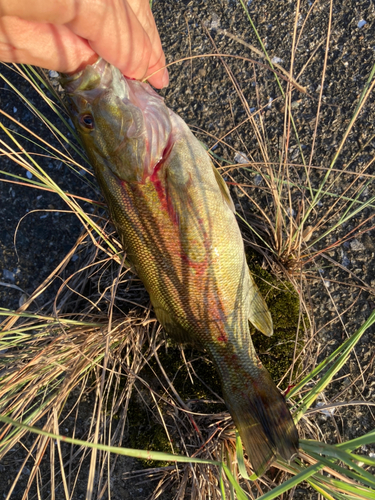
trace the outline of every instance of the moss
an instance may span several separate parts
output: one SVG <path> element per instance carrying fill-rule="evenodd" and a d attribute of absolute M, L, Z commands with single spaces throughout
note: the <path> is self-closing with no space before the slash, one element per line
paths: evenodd
<path fill-rule="evenodd" d="M 290 283 L 277 278 L 261 267 L 259 255 L 253 251 L 247 252 L 247 259 L 250 271 L 262 294 L 265 299 L 273 319 L 274 327 L 274 333 L 272 337 L 267 337 L 257 331 L 251 326 L 252 339 L 256 350 L 262 362 L 270 373 L 274 381 L 279 380 L 290 367 L 293 361 L 293 356 L 298 325 L 300 305 L 298 295 Z M 297 346 L 297 355 L 302 348 L 302 340 Z M 303 333 L 301 330 L 299 338 L 302 338 Z"/>
<path fill-rule="evenodd" d="M 193 384 L 189 375 L 187 367 L 182 358 L 180 350 L 176 343 L 168 339 L 168 345 L 167 349 L 161 349 L 158 353 L 159 360 L 166 371 L 175 388 L 182 400 L 186 401 L 193 400 L 194 411 L 205 413 L 210 413 L 219 412 L 225 409 L 225 405 L 221 405 L 214 403 L 206 403 L 205 400 L 211 400 L 216 398 L 211 391 L 221 396 L 221 385 L 219 376 L 214 366 L 204 353 L 186 345 L 184 349 L 185 358 L 192 361 L 193 368 L 196 375 L 192 374 Z M 155 373 L 163 380 L 163 376 L 155 359 L 151 359 L 149 364 L 150 368 L 146 367 L 142 373 L 142 377 L 150 378 L 152 367 L 153 373 L 152 378 L 155 379 Z"/>
<path fill-rule="evenodd" d="M 219 412 L 225 410 L 225 405 L 204 402 L 204 400 L 213 400 L 213 395 L 205 384 L 215 392 L 221 394 L 221 387 L 218 375 L 211 362 L 203 357 L 201 353 L 192 348 L 186 347 L 185 352 L 186 359 L 195 360 L 193 364 L 194 370 L 198 377 L 193 376 L 194 383 L 192 383 L 178 346 L 172 343 L 168 345 L 167 349 L 159 349 L 158 354 L 159 359 L 180 397 L 185 401 L 192 400 L 196 401 L 192 407 L 196 412 L 209 413 Z M 128 414 L 130 444 L 133 448 L 171 453 L 171 447 L 163 425 L 158 421 L 157 410 L 153 413 L 149 408 L 155 405 L 150 398 L 148 390 L 141 384 L 137 384 L 139 392 L 134 391 L 129 405 Z M 160 386 L 157 379 L 164 380 L 157 361 L 153 358 L 149 361 L 149 365 L 143 368 L 141 376 L 155 391 L 160 393 Z M 158 467 L 171 464 L 149 459 L 140 459 L 140 463 L 146 468 Z M 166 403 L 159 402 L 159 406 L 168 426 L 169 420 L 168 414 L 165 407 Z M 172 439 L 179 440 L 179 436 L 170 435 Z M 168 428 L 173 433 L 173 425 Z M 146 406 L 145 401 L 149 403 L 149 407 Z M 141 398 L 136 396 L 141 393 Z M 205 383 L 200 382 L 199 377 Z"/>
<path fill-rule="evenodd" d="M 163 426 L 157 422 L 155 418 L 148 410 L 144 404 L 137 402 L 133 396 L 129 405 L 128 414 L 130 444 L 132 448 L 160 452 L 171 453 L 171 447 L 167 436 Z M 139 459 L 140 463 L 146 468 L 163 467 L 171 464 L 169 462 L 155 461 L 150 458 L 148 459 Z"/>

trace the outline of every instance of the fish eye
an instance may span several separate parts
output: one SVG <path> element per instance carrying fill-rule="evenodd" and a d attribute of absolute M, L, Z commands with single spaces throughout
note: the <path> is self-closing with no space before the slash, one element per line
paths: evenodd
<path fill-rule="evenodd" d="M 94 129 L 94 120 L 91 114 L 85 113 L 79 117 L 79 121 L 81 125 L 85 128 L 90 130 Z"/>

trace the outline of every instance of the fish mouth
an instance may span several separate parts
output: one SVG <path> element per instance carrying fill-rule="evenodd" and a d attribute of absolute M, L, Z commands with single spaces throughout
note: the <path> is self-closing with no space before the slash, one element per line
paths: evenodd
<path fill-rule="evenodd" d="M 121 99 L 129 99 L 129 87 L 127 81 L 119 70 L 100 57 L 93 65 L 87 65 L 84 69 L 73 74 L 60 74 L 60 82 L 66 93 L 72 98 L 78 94 L 88 102 L 91 102 L 106 89 L 112 91 Z"/>

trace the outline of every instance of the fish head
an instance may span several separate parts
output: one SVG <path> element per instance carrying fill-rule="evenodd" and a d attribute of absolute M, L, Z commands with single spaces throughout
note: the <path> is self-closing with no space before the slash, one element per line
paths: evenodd
<path fill-rule="evenodd" d="M 100 58 L 93 66 L 89 65 L 81 72 L 61 78 L 61 84 L 65 88 L 71 117 L 93 165 L 95 169 L 109 168 L 117 177 L 126 182 L 141 182 L 152 173 L 153 169 L 163 156 L 171 131 L 169 112 L 162 98 L 147 84 L 125 78 L 119 70 Z"/>

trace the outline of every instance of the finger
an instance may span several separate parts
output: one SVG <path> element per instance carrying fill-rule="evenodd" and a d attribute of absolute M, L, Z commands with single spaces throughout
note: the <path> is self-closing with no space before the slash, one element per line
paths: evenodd
<path fill-rule="evenodd" d="M 58 24 L 64 24 L 70 21 L 76 17 L 79 11 L 79 5 L 83 2 L 77 2 L 74 0 L 54 0 L 50 1 L 42 0 L 0 0 L 0 16 L 10 16 L 19 17 L 25 20 Z"/>
<path fill-rule="evenodd" d="M 146 79 L 150 75 L 154 75 L 147 79 L 151 84 L 158 88 L 166 87 L 169 82 L 168 70 L 165 67 L 166 64 L 165 57 L 162 47 L 160 37 L 151 10 L 150 5 L 148 0 L 127 0 L 129 5 L 133 11 L 143 28 L 150 38 L 152 49 L 150 57 L 148 69 L 145 75 Z"/>
<path fill-rule="evenodd" d="M 89 45 L 87 41 L 77 36 L 67 27 L 28 21 L 18 18 L 6 16 L 0 19 L 0 60 L 7 62 L 14 62 L 34 65 L 67 73 L 75 71 L 95 62 L 98 56 Z"/>
<path fill-rule="evenodd" d="M 83 10 L 69 25 L 74 32 L 80 36 L 89 40 L 90 46 L 101 56 L 106 60 L 120 69 L 126 76 L 138 79 L 142 79 L 150 74 L 149 68 L 156 71 L 165 65 L 165 59 L 157 29 L 147 0 L 136 0 L 132 2 L 121 0 L 110 0 L 108 9 L 97 11 L 89 17 L 90 23 L 87 22 L 88 17 L 83 14 Z M 151 83 L 161 88 L 165 83 L 165 75 L 161 70 L 153 77 Z"/>

